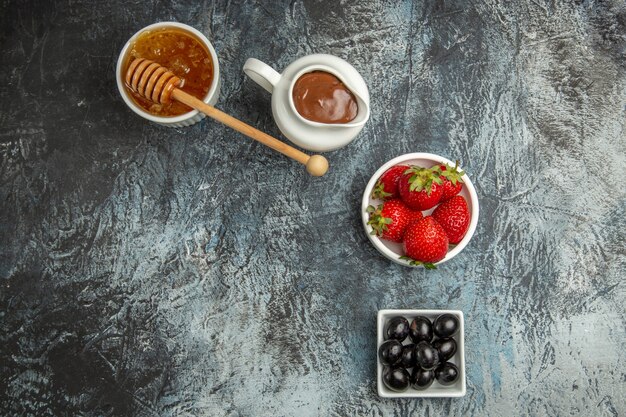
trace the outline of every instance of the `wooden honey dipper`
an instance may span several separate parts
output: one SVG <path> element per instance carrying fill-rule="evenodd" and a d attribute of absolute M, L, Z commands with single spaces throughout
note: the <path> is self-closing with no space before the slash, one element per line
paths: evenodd
<path fill-rule="evenodd" d="M 178 77 L 166 68 L 153 61 L 141 58 L 136 58 L 131 63 L 126 73 L 125 80 L 127 86 L 141 96 L 155 103 L 166 104 L 172 99 L 180 102 L 203 113 L 217 121 L 301 163 L 305 165 L 308 173 L 314 176 L 322 176 L 328 171 L 328 161 L 322 155 L 314 155 L 310 156 L 259 130 L 225 113 L 185 92 L 178 87 L 184 86 L 184 80 Z"/>

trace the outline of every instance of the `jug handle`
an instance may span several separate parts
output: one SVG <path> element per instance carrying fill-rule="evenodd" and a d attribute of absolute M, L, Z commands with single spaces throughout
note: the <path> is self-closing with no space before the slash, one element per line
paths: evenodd
<path fill-rule="evenodd" d="M 244 65 L 243 70 L 247 76 L 270 93 L 273 93 L 273 90 L 280 80 L 281 75 L 268 65 L 257 59 L 253 58 L 248 58 Z"/>

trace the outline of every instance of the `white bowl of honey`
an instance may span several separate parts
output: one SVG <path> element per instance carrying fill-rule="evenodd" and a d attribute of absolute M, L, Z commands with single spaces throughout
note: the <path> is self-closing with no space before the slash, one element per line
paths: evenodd
<path fill-rule="evenodd" d="M 209 104 L 214 105 L 218 99 L 221 81 L 217 56 L 213 47 L 207 38 L 195 28 L 176 22 L 160 22 L 148 26 L 140 30 L 131 37 L 123 48 L 118 59 L 116 71 L 116 79 L 119 92 L 129 108 L 145 119 L 170 127 L 180 127 L 192 125 L 203 119 L 206 115 L 176 101 L 165 104 L 155 103 L 140 96 L 125 85 L 124 79 L 126 71 L 134 58 L 149 59 L 167 68 L 184 81 L 183 90 Z"/>

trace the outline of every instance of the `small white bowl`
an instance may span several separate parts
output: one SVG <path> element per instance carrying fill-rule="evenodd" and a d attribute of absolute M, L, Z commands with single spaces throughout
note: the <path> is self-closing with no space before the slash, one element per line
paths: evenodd
<path fill-rule="evenodd" d="M 464 350 L 464 317 L 462 311 L 456 310 L 415 310 L 411 309 L 403 310 L 397 310 L 390 309 L 386 310 L 379 310 L 377 317 L 377 345 L 376 349 L 377 365 L 377 382 L 378 396 L 386 398 L 409 398 L 432 397 L 463 397 L 466 393 L 466 384 Z M 416 390 L 410 387 L 404 392 L 399 392 L 393 391 L 386 387 L 382 380 L 382 375 L 383 367 L 378 357 L 378 348 L 384 341 L 384 330 L 386 322 L 393 317 L 398 316 L 403 316 L 410 322 L 417 316 L 425 316 L 433 322 L 438 316 L 443 314 L 451 314 L 456 316 L 459 320 L 459 329 L 456 335 L 453 336 L 457 344 L 457 351 L 453 357 L 447 361 L 453 363 L 457 366 L 459 373 L 459 377 L 455 384 L 448 386 L 444 386 L 440 384 L 435 380 L 431 386 L 424 390 Z M 410 344 L 411 342 L 408 337 L 403 344 Z"/>
<path fill-rule="evenodd" d="M 173 127 L 182 127 L 192 125 L 202 120 L 206 115 L 196 110 L 176 116 L 170 117 L 164 117 L 156 116 L 147 112 L 136 104 L 125 87 L 124 78 L 124 74 L 122 74 L 122 66 L 127 52 L 131 45 L 142 32 L 170 27 L 175 27 L 188 32 L 198 39 L 206 48 L 209 52 L 213 61 L 214 75 L 212 84 L 203 101 L 208 104 L 213 105 L 217 102 L 220 90 L 221 82 L 218 58 L 214 49 L 210 42 L 201 32 L 190 26 L 176 22 L 160 22 L 145 27 L 137 32 L 127 41 L 120 54 L 117 62 L 116 73 L 116 80 L 119 92 L 130 109 L 140 116 L 146 119 L 164 126 Z"/>
<path fill-rule="evenodd" d="M 411 265 L 407 260 L 400 259 L 403 254 L 402 244 L 382 239 L 371 233 L 373 229 L 368 223 L 369 217 L 367 207 L 371 205 L 376 207 L 384 201 L 372 199 L 371 195 L 377 181 L 383 173 L 393 166 L 402 164 L 419 166 L 428 168 L 437 164 L 445 163 L 454 167 L 454 162 L 440 156 L 428 153 L 408 153 L 392 159 L 379 168 L 370 179 L 363 194 L 361 208 L 362 222 L 369 239 L 377 250 L 386 257 L 396 263 L 410 267 L 424 267 Z M 459 195 L 463 196 L 467 202 L 471 217 L 469 227 L 463 239 L 449 250 L 444 259 L 434 264 L 438 265 L 450 260 L 464 249 L 472 238 L 478 222 L 479 208 L 477 192 L 466 173 L 462 178 L 464 185 Z M 423 212 L 425 216 L 432 213 L 434 208 Z"/>

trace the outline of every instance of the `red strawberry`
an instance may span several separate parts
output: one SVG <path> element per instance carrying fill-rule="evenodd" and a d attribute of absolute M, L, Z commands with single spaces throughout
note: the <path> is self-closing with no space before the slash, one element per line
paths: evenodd
<path fill-rule="evenodd" d="M 457 159 L 455 166 L 453 167 L 447 164 L 442 164 L 437 167 L 441 173 L 440 177 L 443 182 L 443 194 L 440 202 L 448 200 L 459 193 L 462 190 L 463 184 L 462 176 L 465 175 L 463 171 L 458 170 L 459 161 Z"/>
<path fill-rule="evenodd" d="M 458 244 L 464 237 L 468 229 L 470 221 L 470 213 L 465 199 L 461 196 L 452 196 L 451 199 L 442 203 L 433 211 L 432 216 L 443 228 L 446 231 L 450 244 Z"/>
<path fill-rule="evenodd" d="M 372 193 L 372 198 L 377 199 L 388 200 L 399 197 L 398 186 L 398 180 L 409 167 L 406 165 L 398 165 L 390 168 L 381 175 L 376 184 Z"/>
<path fill-rule="evenodd" d="M 370 214 L 368 224 L 372 226 L 373 230 L 371 233 L 385 239 L 401 243 L 406 227 L 410 224 L 422 218 L 422 213 L 418 211 L 414 211 L 410 209 L 399 199 L 395 199 L 384 202 L 376 208 L 369 206 L 367 210 Z"/>
<path fill-rule="evenodd" d="M 439 169 L 429 169 L 416 166 L 411 166 L 399 180 L 398 185 L 400 196 L 407 206 L 414 210 L 427 210 L 438 204 L 443 193 L 442 181 L 440 177 Z"/>
<path fill-rule="evenodd" d="M 428 216 L 408 226 L 405 232 L 403 246 L 406 256 L 400 259 L 410 259 L 410 263 L 414 265 L 423 265 L 428 269 L 435 269 L 434 263 L 443 259 L 448 251 L 448 238 L 445 231 L 441 225 L 434 220 L 432 216 Z"/>

